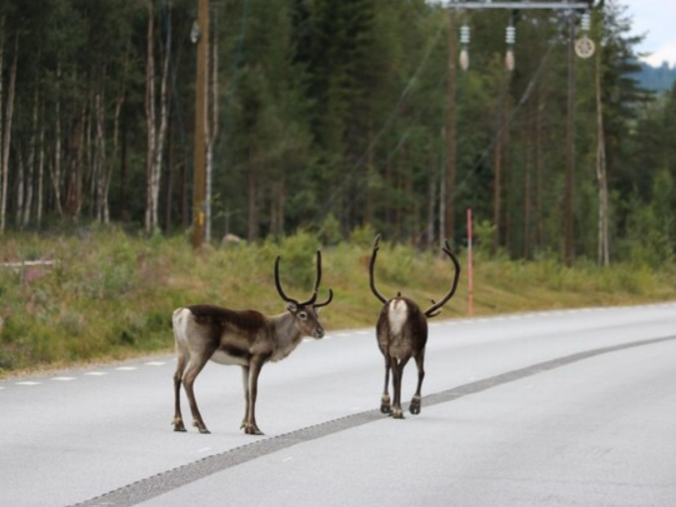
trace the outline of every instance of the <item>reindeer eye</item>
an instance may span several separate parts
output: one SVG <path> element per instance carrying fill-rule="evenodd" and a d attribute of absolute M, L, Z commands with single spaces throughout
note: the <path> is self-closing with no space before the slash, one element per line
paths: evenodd
<path fill-rule="evenodd" d="M 307 318 L 307 313 L 302 311 L 298 313 L 298 317 L 302 320 L 306 320 Z"/>

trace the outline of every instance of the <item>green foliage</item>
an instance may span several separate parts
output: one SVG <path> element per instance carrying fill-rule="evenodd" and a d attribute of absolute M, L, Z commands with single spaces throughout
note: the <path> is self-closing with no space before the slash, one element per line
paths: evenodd
<path fill-rule="evenodd" d="M 474 225 L 473 231 L 474 235 L 474 246 L 476 251 L 479 255 L 488 256 L 493 250 L 496 239 L 496 226 L 490 221 L 484 220 Z"/>
<path fill-rule="evenodd" d="M 0 258 L 12 261 L 24 259 L 25 251 L 37 258 L 55 258 L 58 266 L 18 271 L 0 269 L 0 372 L 46 365 L 62 365 L 102 358 L 118 358 L 171 348 L 173 342 L 170 321 L 174 308 L 187 304 L 212 303 L 239 309 L 254 308 L 269 314 L 283 312 L 283 304 L 273 286 L 274 257 L 282 255 L 280 271 L 286 292 L 295 299 L 309 297 L 315 275 L 315 252 L 322 245 L 318 236 L 306 231 L 260 245 L 244 243 L 226 248 L 206 248 L 196 252 L 181 236 L 150 241 L 115 231 L 82 230 L 80 235 L 45 238 L 27 235 L 8 236 L 0 245 Z M 501 257 L 476 256 L 475 269 L 475 310 L 479 315 L 560 307 L 631 303 L 676 298 L 676 272 L 663 264 L 652 268 L 648 263 L 615 265 L 603 270 L 582 260 L 573 268 L 564 267 L 553 255 L 543 255 L 533 262 L 513 262 Z M 373 325 L 380 306 L 368 289 L 368 273 L 374 230 L 368 226 L 354 230 L 352 241 L 322 248 L 323 272 L 320 299 L 326 296 L 329 287 L 334 290 L 335 300 L 322 315 L 326 329 Z M 452 263 L 437 251 L 421 252 L 408 245 L 382 241 L 375 273 L 379 290 L 389 298 L 400 292 L 424 305 L 447 291 L 453 277 Z M 461 256 L 463 273 L 457 295 L 444 311 L 447 317 L 466 315 L 466 282 L 465 259 Z"/>
<path fill-rule="evenodd" d="M 322 222 L 319 228 L 318 234 L 323 245 L 330 246 L 334 246 L 341 242 L 342 238 L 340 227 L 340 223 L 331 212 Z"/>
<path fill-rule="evenodd" d="M 364 248 L 368 248 L 372 246 L 375 238 L 377 234 L 376 234 L 375 230 L 371 224 L 366 223 L 360 226 L 359 226 L 352 230 L 349 240 L 351 244 Z"/>
<path fill-rule="evenodd" d="M 280 265 L 280 273 L 282 276 L 282 280 L 288 281 L 289 285 L 299 289 L 303 289 L 307 292 L 311 291 L 316 277 L 315 258 L 316 260 L 316 251 L 320 249 L 321 242 L 316 236 L 306 231 L 301 231 L 292 236 L 285 237 L 279 245 L 280 254 L 283 259 Z M 310 296 L 296 296 L 295 299 L 305 299 Z"/>

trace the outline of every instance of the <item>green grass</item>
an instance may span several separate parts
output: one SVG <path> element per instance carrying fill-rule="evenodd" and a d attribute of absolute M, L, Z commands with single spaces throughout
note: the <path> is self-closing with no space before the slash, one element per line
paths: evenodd
<path fill-rule="evenodd" d="M 173 344 L 169 318 L 175 307 L 198 303 L 212 303 L 236 309 L 254 308 L 271 315 L 285 310 L 274 287 L 273 270 L 275 255 L 282 254 L 281 273 L 286 292 L 299 299 L 309 296 L 314 277 L 314 251 L 321 246 L 316 236 L 303 232 L 276 242 L 270 240 L 260 245 L 240 245 L 225 247 L 206 247 L 195 253 L 183 237 L 145 239 L 128 235 L 118 229 L 91 229 L 77 235 L 55 237 L 24 234 L 5 236 L 0 243 L 0 262 L 42 259 L 57 259 L 57 266 L 16 269 L 0 268 L 0 376 L 21 370 L 62 366 L 97 360 L 122 359 L 141 354 L 170 350 Z M 572 270 L 549 258 L 533 262 L 514 262 L 475 256 L 474 315 L 485 315 L 571 307 L 631 304 L 676 299 L 674 267 L 657 272 L 641 266 L 619 265 L 603 270 L 582 261 Z M 374 325 L 380 306 L 369 290 L 368 267 L 370 252 L 369 240 L 356 235 L 351 242 L 323 248 L 322 299 L 330 286 L 335 294 L 334 302 L 322 312 L 322 320 L 327 330 Z M 381 242 L 377 271 L 379 291 L 390 297 L 399 291 L 426 306 L 431 298 L 439 298 L 449 288 L 453 275 L 451 261 L 436 254 Z M 445 308 L 441 317 L 454 318 L 468 316 L 466 258 L 461 254 L 463 273 L 457 294 Z"/>

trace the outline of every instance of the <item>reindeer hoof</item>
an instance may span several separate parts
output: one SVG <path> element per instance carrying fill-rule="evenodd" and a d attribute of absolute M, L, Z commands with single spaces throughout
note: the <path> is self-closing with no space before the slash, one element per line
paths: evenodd
<path fill-rule="evenodd" d="M 182 420 L 180 419 L 175 419 L 172 423 L 174 426 L 174 431 L 177 432 L 185 432 L 187 431 Z"/>
<path fill-rule="evenodd" d="M 387 395 L 383 395 L 381 399 L 381 404 L 380 409 L 381 413 L 386 414 L 391 414 L 392 411 L 390 397 Z"/>
<path fill-rule="evenodd" d="M 392 418 L 397 419 L 405 419 L 403 412 L 401 409 L 402 408 L 396 408 L 392 410 Z"/>
<path fill-rule="evenodd" d="M 196 421 L 194 421 L 193 424 L 193 426 L 197 427 L 199 432 L 202 434 L 210 434 L 210 432 L 204 424 L 204 423 Z"/>
<path fill-rule="evenodd" d="M 244 426 L 245 434 L 254 435 L 264 435 L 264 433 L 254 424 L 247 423 L 242 426 Z"/>
<path fill-rule="evenodd" d="M 420 414 L 421 410 L 421 398 L 417 396 L 414 396 L 410 404 L 409 410 L 411 414 L 416 415 Z"/>

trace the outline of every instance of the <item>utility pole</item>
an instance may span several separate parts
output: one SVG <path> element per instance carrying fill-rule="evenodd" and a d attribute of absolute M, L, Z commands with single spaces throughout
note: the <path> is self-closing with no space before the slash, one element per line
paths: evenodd
<path fill-rule="evenodd" d="M 207 49 L 209 41 L 209 17 L 208 12 L 209 0 L 199 0 L 198 11 L 197 30 L 193 26 L 193 41 L 196 45 L 197 51 L 196 102 L 195 113 L 194 154 L 193 197 L 193 248 L 199 248 L 204 240 L 205 218 L 205 167 L 206 139 L 205 135 L 206 119 L 207 56 Z"/>
<path fill-rule="evenodd" d="M 568 21 L 569 25 L 568 52 L 568 86 L 567 109 L 567 133 L 566 150 L 567 162 L 565 179 L 564 202 L 564 261 L 567 266 L 572 266 L 574 259 L 574 236 L 573 193 L 575 161 L 575 112 L 576 90 L 576 72 L 575 43 L 574 39 L 575 33 L 575 13 L 570 11 Z"/>
<path fill-rule="evenodd" d="M 443 243 L 447 238 L 452 246 L 455 242 L 455 208 L 454 204 L 456 153 L 456 105 L 457 83 L 457 41 L 458 37 L 454 9 L 450 8 L 448 12 L 449 33 L 448 82 L 448 104 L 446 133 L 447 137 L 446 142 L 447 150 L 446 167 L 445 190 L 443 196 L 445 217 L 444 222 L 445 226 L 439 239 Z"/>

